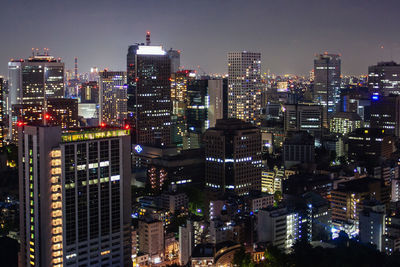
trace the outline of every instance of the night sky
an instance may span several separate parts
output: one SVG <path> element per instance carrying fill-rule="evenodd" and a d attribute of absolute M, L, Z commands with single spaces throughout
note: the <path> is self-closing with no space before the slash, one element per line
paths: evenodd
<path fill-rule="evenodd" d="M 7 75 L 7 63 L 10 58 L 25 58 L 30 55 L 32 47 L 42 48 L 47 46 L 53 56 L 62 57 L 68 69 L 73 67 L 74 56 L 78 56 L 79 72 L 86 72 L 93 66 L 115 70 L 126 70 L 126 56 L 128 45 L 145 41 L 145 31 L 151 31 L 153 44 L 162 44 L 167 50 L 171 47 L 182 51 L 181 64 L 186 68 L 194 68 L 198 65 L 208 73 L 223 73 L 227 71 L 225 54 L 229 51 L 244 50 L 261 52 L 263 57 L 262 66 L 264 72 L 268 69 L 277 74 L 290 73 L 306 75 L 312 69 L 314 54 L 326 51 L 342 54 L 342 74 L 366 74 L 368 65 L 374 64 L 382 59 L 400 61 L 400 0 L 196 0 L 113 0 L 103 1 L 79 0 L 2 0 L 0 8 L 1 41 L 0 60 L 0 74 Z"/>

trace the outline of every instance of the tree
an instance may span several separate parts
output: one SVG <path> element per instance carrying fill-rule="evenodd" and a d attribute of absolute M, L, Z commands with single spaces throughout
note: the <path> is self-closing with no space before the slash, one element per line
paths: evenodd
<path fill-rule="evenodd" d="M 265 266 L 268 267 L 279 267 L 290 266 L 287 255 L 280 249 L 278 247 L 270 245 L 270 247 L 269 245 L 264 253 L 265 261 Z"/>
<path fill-rule="evenodd" d="M 243 267 L 253 267 L 256 265 L 252 262 L 250 253 L 246 253 L 244 247 L 241 247 L 234 255 L 233 262 L 232 260 L 233 266 Z"/>
<path fill-rule="evenodd" d="M 275 191 L 274 196 L 274 201 L 275 203 L 279 203 L 282 199 L 283 198 L 282 196 L 282 192 L 280 191 Z"/>

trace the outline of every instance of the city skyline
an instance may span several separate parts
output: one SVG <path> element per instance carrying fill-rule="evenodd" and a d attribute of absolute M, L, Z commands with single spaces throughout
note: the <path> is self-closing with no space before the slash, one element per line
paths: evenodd
<path fill-rule="evenodd" d="M 400 0 L 340 0 L 332 1 L 310 0 L 202 0 L 148 0 L 80 1 L 6 1 L 0 9 L 1 40 L 0 59 L 0 253 L 3 266 L 97 266 L 134 267 L 163 266 L 222 267 L 245 266 L 269 267 L 278 266 L 400 266 L 400 62 L 400 37 L 396 33 Z"/>
<path fill-rule="evenodd" d="M 167 2 L 152 1 L 140 2 L 119 0 L 113 3 L 86 1 L 78 5 L 72 1 L 65 3 L 55 3 L 51 1 L 10 3 L 5 5 L 0 12 L 0 22 L 4 25 L 14 24 L 3 28 L 3 40 L 0 55 L 0 75 L 7 76 L 7 62 L 12 58 L 27 58 L 31 53 L 31 48 L 50 48 L 50 54 L 56 57 L 61 57 L 66 64 L 66 69 L 73 69 L 74 57 L 78 57 L 79 72 L 88 72 L 93 65 L 102 68 L 107 67 L 111 70 L 124 70 L 127 46 L 139 42 L 144 42 L 145 31 L 152 31 L 152 44 L 162 44 L 165 49 L 174 48 L 182 51 L 182 66 L 187 69 L 195 69 L 199 66 L 208 73 L 227 73 L 227 53 L 231 51 L 243 51 L 262 52 L 262 72 L 270 71 L 277 74 L 289 73 L 303 75 L 307 75 L 312 68 L 314 55 L 322 52 L 341 53 L 343 62 L 343 74 L 366 74 L 369 66 L 381 61 L 400 61 L 400 38 L 390 33 L 395 32 L 396 12 L 400 4 L 393 0 L 364 2 L 357 0 L 350 3 L 339 1 L 332 3 L 319 3 L 320 1 L 303 1 L 289 4 L 285 1 L 252 1 L 247 9 L 243 9 L 243 1 L 218 1 L 184 2 L 179 0 Z M 326 12 L 335 15 L 326 17 Z M 38 16 L 34 14 L 47 14 Z"/>

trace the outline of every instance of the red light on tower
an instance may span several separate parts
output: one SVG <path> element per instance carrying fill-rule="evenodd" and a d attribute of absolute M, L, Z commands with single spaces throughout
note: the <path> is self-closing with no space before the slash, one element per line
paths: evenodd
<path fill-rule="evenodd" d="M 50 119 L 50 115 L 49 114 L 45 114 L 45 119 L 47 119 L 45 120 Z"/>
<path fill-rule="evenodd" d="M 130 129 L 130 125 L 126 124 L 125 127 L 126 130 L 129 130 Z"/>
<path fill-rule="evenodd" d="M 102 122 L 100 125 L 101 128 L 102 126 L 102 128 L 106 127 L 106 123 Z"/>

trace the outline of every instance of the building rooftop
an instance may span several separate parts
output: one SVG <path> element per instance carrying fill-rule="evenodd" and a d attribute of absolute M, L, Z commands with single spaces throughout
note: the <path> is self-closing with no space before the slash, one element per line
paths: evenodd
<path fill-rule="evenodd" d="M 339 191 L 346 192 L 357 192 L 361 193 L 364 192 L 369 191 L 369 186 L 372 184 L 379 183 L 383 182 L 379 179 L 370 177 L 364 177 L 366 178 L 353 179 L 349 181 L 339 183 L 338 186 L 337 190 Z"/>
<path fill-rule="evenodd" d="M 400 66 L 400 65 L 393 61 L 381 61 L 383 62 L 378 62 L 376 66 Z"/>
<path fill-rule="evenodd" d="M 109 126 L 110 127 L 91 127 L 79 128 L 70 130 L 63 132 L 61 137 L 63 142 L 69 142 L 82 141 L 98 139 L 105 138 L 113 137 L 128 136 L 130 135 L 130 129 L 126 129 L 122 128 Z"/>
<path fill-rule="evenodd" d="M 215 248 L 213 244 L 198 244 L 193 250 L 192 254 L 192 258 L 202 258 L 206 257 L 213 258 L 215 253 Z"/>
<path fill-rule="evenodd" d="M 346 119 L 354 121 L 361 121 L 361 117 L 356 113 L 350 112 L 340 112 L 336 113 L 333 117 L 334 118 L 339 118 Z"/>
<path fill-rule="evenodd" d="M 368 136 L 381 137 L 388 136 L 388 134 L 386 134 L 384 129 L 374 128 L 358 128 L 349 134 L 349 137 L 356 136 Z"/>
<path fill-rule="evenodd" d="M 257 127 L 256 127 L 250 123 L 246 122 L 242 120 L 233 118 L 228 118 L 230 119 L 218 119 L 216 122 L 216 123 L 215 127 L 209 129 L 218 130 L 238 130 L 253 129 L 257 129 Z"/>
<path fill-rule="evenodd" d="M 291 132 L 291 135 L 286 138 L 284 143 L 287 144 L 305 144 L 314 145 L 314 137 L 307 132 L 305 131 L 299 131 L 297 132 Z"/>

